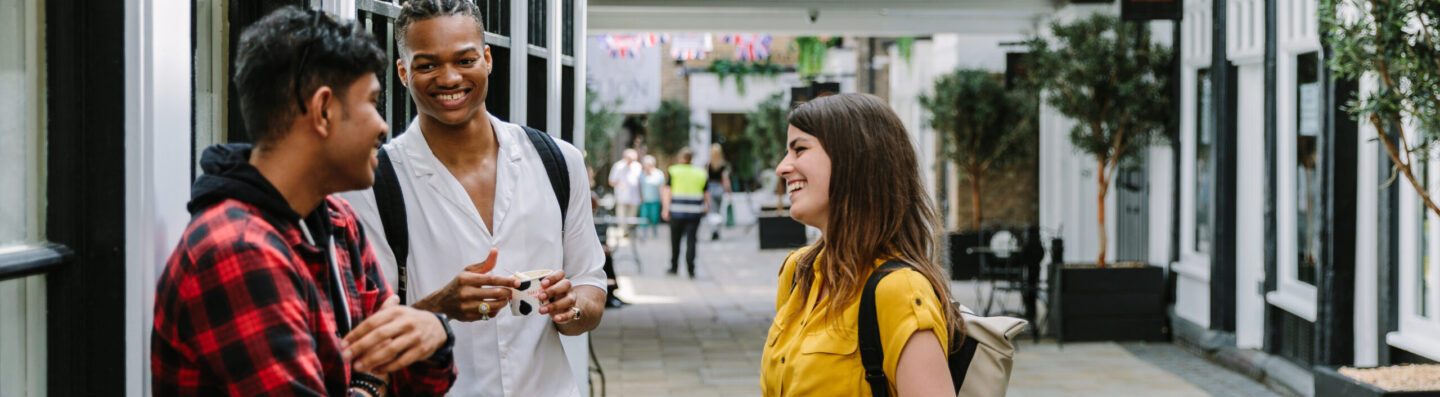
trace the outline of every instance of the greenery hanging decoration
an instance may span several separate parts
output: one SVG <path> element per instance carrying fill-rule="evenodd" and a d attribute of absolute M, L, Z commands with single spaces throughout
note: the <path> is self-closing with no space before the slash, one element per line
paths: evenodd
<path fill-rule="evenodd" d="M 723 60 L 715 60 L 710 65 L 707 70 L 718 75 L 719 83 L 723 84 L 727 76 L 734 76 L 737 92 L 741 95 L 746 94 L 746 85 L 745 76 L 756 76 L 772 78 L 782 72 L 782 68 L 768 61 L 758 62 L 746 62 Z"/>
<path fill-rule="evenodd" d="M 839 38 L 825 40 L 812 36 L 803 36 L 797 38 L 795 42 L 797 49 L 797 71 L 802 79 L 812 81 L 823 72 L 828 48 L 839 44 Z"/>
<path fill-rule="evenodd" d="M 900 56 L 908 65 L 912 59 L 913 51 L 913 46 L 915 41 L 915 37 L 900 37 L 896 39 L 895 43 Z"/>

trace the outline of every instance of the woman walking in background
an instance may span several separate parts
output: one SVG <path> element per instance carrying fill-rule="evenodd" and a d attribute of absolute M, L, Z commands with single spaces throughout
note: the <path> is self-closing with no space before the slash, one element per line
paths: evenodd
<path fill-rule="evenodd" d="M 730 168 L 724 156 L 722 146 L 718 143 L 712 143 L 710 150 L 710 156 L 707 168 L 708 174 L 708 180 L 706 190 L 711 199 L 709 222 L 714 224 L 711 239 L 718 240 L 720 228 L 724 223 L 725 217 L 724 203 L 731 189 L 729 180 Z"/>
<path fill-rule="evenodd" d="M 642 160 L 643 169 L 640 177 L 641 199 L 640 215 L 645 221 L 642 235 L 648 233 L 651 238 L 658 235 L 657 229 L 661 219 L 661 188 L 666 182 L 665 173 L 658 169 L 656 158 L 651 155 L 645 155 Z"/>
<path fill-rule="evenodd" d="M 879 281 L 874 294 L 880 344 L 884 352 L 883 369 L 890 396 L 955 396 L 946 360 L 949 347 L 960 342 L 949 337 L 964 329 L 958 307 L 952 304 L 948 283 L 936 262 L 936 236 L 941 229 L 922 184 L 915 151 L 899 118 L 880 98 L 864 94 L 844 94 L 818 98 L 796 108 L 789 117 L 786 156 L 776 170 L 792 200 L 791 216 L 798 221 L 821 230 L 822 236 L 814 245 L 794 251 L 783 263 L 778 284 L 775 316 L 762 357 L 761 388 L 765 396 L 796 395 L 873 395 L 858 350 L 857 332 L 861 289 L 873 271 L 889 260 L 909 265 Z"/>

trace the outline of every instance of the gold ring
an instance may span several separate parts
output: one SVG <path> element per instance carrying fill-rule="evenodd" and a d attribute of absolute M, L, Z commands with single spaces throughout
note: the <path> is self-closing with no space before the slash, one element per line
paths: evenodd
<path fill-rule="evenodd" d="M 478 308 L 480 312 L 481 320 L 487 320 L 491 317 L 489 315 L 490 307 L 487 302 L 481 302 Z"/>

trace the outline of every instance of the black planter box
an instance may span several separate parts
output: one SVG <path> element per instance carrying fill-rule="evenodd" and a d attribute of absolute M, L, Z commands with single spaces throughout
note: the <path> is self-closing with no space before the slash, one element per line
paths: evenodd
<path fill-rule="evenodd" d="M 805 226 L 789 216 L 767 216 L 759 218 L 759 243 L 760 249 L 779 249 L 804 247 L 808 242 Z"/>
<path fill-rule="evenodd" d="M 1149 266 L 1121 268 L 1073 268 L 1067 265 L 1060 273 L 1059 287 L 1060 293 L 1055 295 L 1056 302 L 1052 303 L 1053 313 L 1058 319 L 1057 338 L 1066 342 L 1099 341 L 1167 341 L 1167 320 L 1164 313 L 1164 268 Z"/>
<path fill-rule="evenodd" d="M 1390 392 L 1373 385 L 1359 381 L 1339 373 L 1336 367 L 1322 366 L 1316 366 L 1313 370 L 1315 397 L 1401 397 L 1440 397 L 1440 391 L 1424 391 Z"/>
<path fill-rule="evenodd" d="M 988 242 L 992 232 L 986 231 L 967 231 L 967 232 L 947 233 L 948 257 L 952 280 L 966 280 L 979 278 L 980 272 L 980 262 L 982 257 L 990 254 L 970 253 L 965 252 L 969 248 L 980 246 L 988 246 Z M 994 258 L 986 258 L 992 260 Z"/>

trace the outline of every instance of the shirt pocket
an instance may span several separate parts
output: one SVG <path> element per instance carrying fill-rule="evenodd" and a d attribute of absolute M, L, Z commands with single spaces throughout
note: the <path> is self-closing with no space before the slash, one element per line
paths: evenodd
<path fill-rule="evenodd" d="M 800 354 L 796 358 L 792 373 L 798 376 L 792 380 L 798 384 L 791 390 L 797 395 L 825 395 L 829 396 L 854 395 L 861 393 L 864 381 L 864 372 L 859 358 L 857 341 L 853 335 L 841 335 L 839 331 L 830 330 L 807 333 L 800 343 Z"/>
<path fill-rule="evenodd" d="M 852 337 L 848 338 L 843 336 L 835 335 L 835 332 L 820 331 L 807 334 L 801 345 L 801 354 L 824 354 L 842 356 L 848 356 L 854 354 L 858 349 L 858 340 Z"/>

